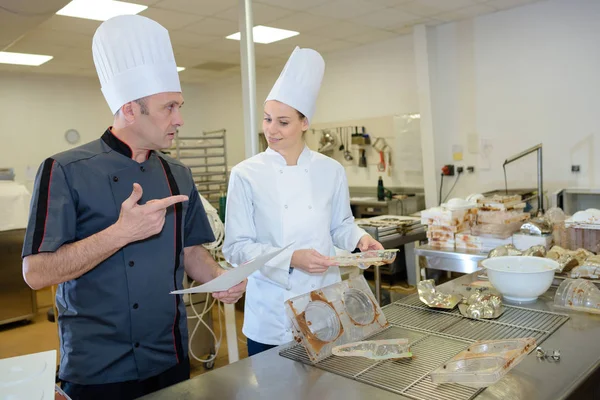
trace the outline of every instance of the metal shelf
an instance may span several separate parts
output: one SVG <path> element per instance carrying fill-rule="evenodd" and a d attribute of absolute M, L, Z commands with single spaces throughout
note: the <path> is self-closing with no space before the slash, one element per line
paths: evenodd
<path fill-rule="evenodd" d="M 192 136 L 176 136 L 172 146 L 169 150 L 174 157 L 182 162 L 191 169 L 194 169 L 192 173 L 196 187 L 201 195 L 205 198 L 218 209 L 220 195 L 226 192 L 227 188 L 228 180 L 226 149 L 226 131 L 223 129 L 218 131 L 202 132 L 201 134 Z M 222 151 L 215 153 L 214 149 L 222 149 Z M 203 180 L 204 177 L 209 178 L 209 180 Z M 215 189 L 218 185 L 219 189 Z"/>

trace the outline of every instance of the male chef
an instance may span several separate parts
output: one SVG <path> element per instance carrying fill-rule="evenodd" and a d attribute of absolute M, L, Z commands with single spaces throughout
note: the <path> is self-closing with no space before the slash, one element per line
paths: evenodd
<path fill-rule="evenodd" d="M 133 399 L 189 378 L 188 337 L 186 310 L 181 297 L 169 293 L 182 287 L 183 273 L 201 283 L 212 280 L 223 272 L 202 245 L 215 240 L 189 169 L 181 163 L 162 154 L 159 150 L 170 147 L 176 131 L 183 123 L 180 109 L 184 102 L 173 52 L 167 30 L 154 21 L 142 16 L 131 15 L 112 18 L 101 24 L 93 38 L 92 50 L 102 92 L 114 116 L 113 124 L 97 140 L 45 159 L 37 173 L 23 252 L 23 272 L 25 280 L 34 290 L 58 284 L 56 299 L 61 349 L 60 376 L 65 391 L 72 399 Z M 226 303 L 234 303 L 243 295 L 245 281 L 225 292 L 213 293 L 215 297 Z"/>

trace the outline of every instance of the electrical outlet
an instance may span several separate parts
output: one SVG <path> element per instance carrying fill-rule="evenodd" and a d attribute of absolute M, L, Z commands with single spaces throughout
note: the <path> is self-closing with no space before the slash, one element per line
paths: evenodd
<path fill-rule="evenodd" d="M 445 165 L 442 169 L 442 174 L 446 176 L 454 176 L 454 165 L 450 164 L 449 165 Z"/>
<path fill-rule="evenodd" d="M 572 165 L 571 167 L 571 171 L 574 172 L 580 172 L 580 165 Z"/>
<path fill-rule="evenodd" d="M 462 166 L 458 166 L 456 170 L 459 175 L 461 173 L 464 172 L 464 167 Z"/>
<path fill-rule="evenodd" d="M 469 173 L 473 173 L 475 169 L 475 167 L 473 166 L 469 166 L 468 165 L 467 170 Z"/>

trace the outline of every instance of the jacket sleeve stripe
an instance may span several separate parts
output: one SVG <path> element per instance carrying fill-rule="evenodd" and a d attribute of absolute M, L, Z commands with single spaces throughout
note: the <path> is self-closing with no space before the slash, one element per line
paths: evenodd
<path fill-rule="evenodd" d="M 40 185 L 38 194 L 35 221 L 35 227 L 32 242 L 32 254 L 39 254 L 44 238 L 46 230 L 46 222 L 47 224 L 49 206 L 52 175 L 53 168 L 55 163 L 55 159 L 49 158 L 44 162 L 41 174 L 40 181 Z"/>

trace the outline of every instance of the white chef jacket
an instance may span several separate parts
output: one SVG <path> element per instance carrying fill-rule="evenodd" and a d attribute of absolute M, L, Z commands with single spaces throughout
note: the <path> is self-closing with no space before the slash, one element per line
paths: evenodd
<path fill-rule="evenodd" d="M 246 294 L 243 333 L 249 338 L 259 343 L 277 345 L 289 342 L 293 339 L 290 320 L 286 313 L 284 303 L 288 299 L 337 282 L 341 280 L 339 268 L 331 266 L 326 273 L 311 274 L 299 269 L 290 270 L 292 254 L 297 249 L 313 249 L 326 256 L 336 255 L 334 246 L 352 252 L 365 232 L 356 225 L 350 207 L 349 192 L 344 168 L 337 161 L 304 147 L 296 166 L 288 166 L 283 156 L 275 151 L 269 149 L 240 163 L 232 169 L 228 188 L 223 253 L 228 262 L 236 266 L 262 254 L 282 248 L 293 242 L 291 246 L 249 277 Z"/>

